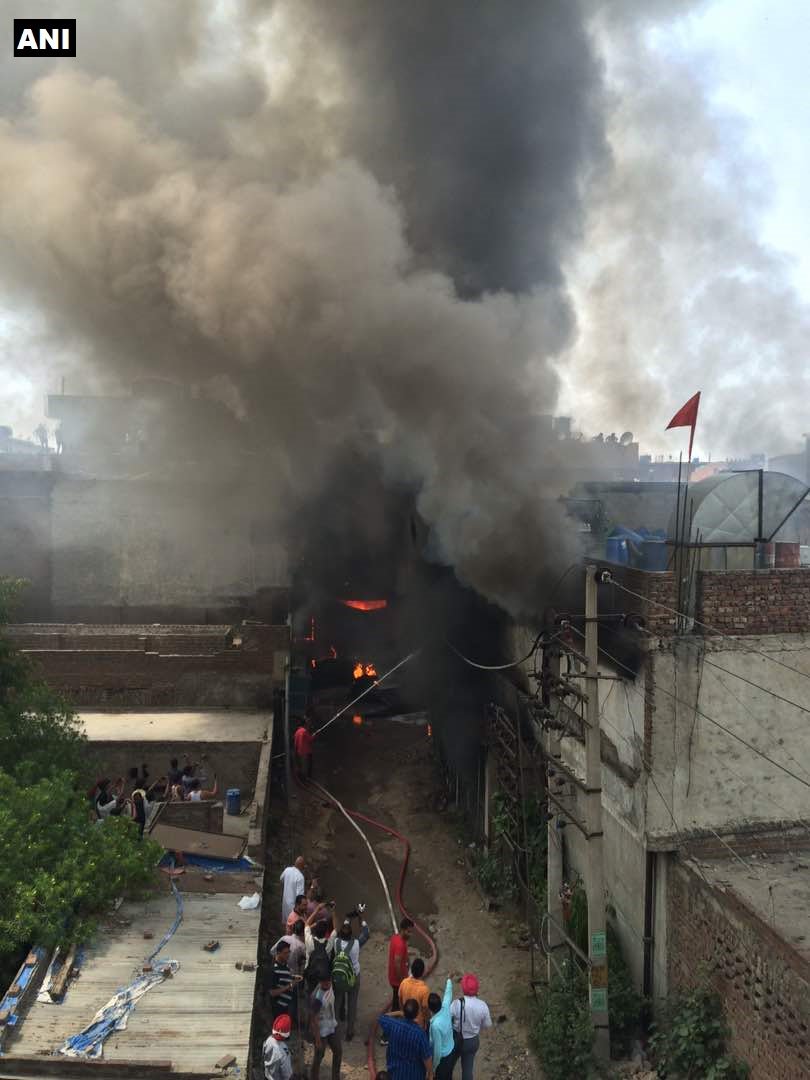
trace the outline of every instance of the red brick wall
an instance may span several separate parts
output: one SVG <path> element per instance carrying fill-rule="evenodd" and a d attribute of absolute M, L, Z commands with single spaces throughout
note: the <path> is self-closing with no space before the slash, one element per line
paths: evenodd
<path fill-rule="evenodd" d="M 701 622 L 730 634 L 770 634 L 804 632 L 810 630 L 810 568 L 792 569 L 718 571 L 704 571 L 699 575 L 696 617 Z"/>
<path fill-rule="evenodd" d="M 676 607 L 674 574 L 670 571 L 660 572 L 648 572 L 629 567 L 609 566 L 617 585 L 601 587 L 599 596 L 600 610 L 639 614 L 644 618 L 648 631 L 659 636 L 673 633 L 676 617 L 671 613 Z M 640 596 L 634 596 L 624 591 L 619 585 Z"/>
<path fill-rule="evenodd" d="M 751 1066 L 751 1080 L 805 1080 L 810 1074 L 810 966 L 765 924 L 731 894 L 714 891 L 684 864 L 673 858 L 668 879 L 667 902 L 668 935 L 667 944 L 669 991 L 694 987 L 699 980 L 702 967 L 707 967 L 712 984 L 721 996 L 732 1033 L 730 1050 Z"/>
<path fill-rule="evenodd" d="M 288 649 L 289 632 L 286 626 L 256 626 L 244 633 L 242 647 L 219 646 L 219 651 L 213 651 L 212 635 L 207 634 L 198 642 L 192 634 L 182 636 L 160 635 L 147 639 L 152 651 L 145 651 L 144 645 L 134 648 L 132 639 L 97 635 L 91 642 L 88 635 L 77 632 L 61 635 L 46 648 L 26 648 L 26 654 L 37 663 L 45 680 L 77 706 L 156 706 L 165 707 L 195 705 L 268 707 L 272 699 L 273 686 L 280 686 L 282 677 L 274 679 L 274 654 Z M 22 634 L 17 638 L 23 646 L 31 643 L 31 636 Z"/>

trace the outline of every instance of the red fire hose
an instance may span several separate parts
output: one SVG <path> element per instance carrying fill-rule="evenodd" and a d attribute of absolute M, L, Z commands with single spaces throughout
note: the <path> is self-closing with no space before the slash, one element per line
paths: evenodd
<path fill-rule="evenodd" d="M 348 814 L 358 820 L 375 827 L 399 840 L 404 845 L 404 856 L 401 866 L 395 897 L 397 905 L 404 916 L 411 919 L 418 934 L 423 938 L 430 948 L 430 956 L 427 963 L 426 973 L 430 974 L 435 968 L 438 961 L 438 949 L 430 934 L 412 917 L 404 905 L 403 896 L 403 888 L 410 856 L 410 843 L 406 837 L 392 828 L 353 810 L 343 807 Z M 378 1026 L 376 1018 L 369 1029 L 368 1048 L 368 1066 L 371 1080 L 375 1080 L 377 1074 L 374 1056 L 375 1037 Z M 339 805 L 337 799 L 323 786 L 312 781 L 301 781 L 296 778 L 299 785 L 316 788 L 335 804 Z M 388 1005 L 387 1000 L 381 1011 L 385 1011 Z"/>

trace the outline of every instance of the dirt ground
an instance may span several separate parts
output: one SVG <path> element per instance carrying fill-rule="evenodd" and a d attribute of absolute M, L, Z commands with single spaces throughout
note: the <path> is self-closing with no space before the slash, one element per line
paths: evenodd
<path fill-rule="evenodd" d="M 317 740 L 314 777 L 348 806 L 396 828 L 411 841 L 411 858 L 404 890 L 405 905 L 416 920 L 429 927 L 440 951 L 437 967 L 427 981 L 440 994 L 448 973 L 473 971 L 480 978 L 481 996 L 489 1005 L 495 1027 L 484 1034 L 475 1065 L 477 1080 L 533 1080 L 543 1075 L 527 1046 L 526 1034 L 509 1003 L 516 991 L 525 995 L 529 976 L 529 952 L 513 943 L 512 924 L 519 920 L 519 912 L 489 913 L 465 870 L 463 845 L 451 815 L 433 810 L 435 793 L 431 746 L 425 726 L 388 719 L 367 720 L 359 727 L 348 717 L 335 724 Z M 352 1042 L 344 1042 L 343 1078 L 368 1078 L 366 1039 L 372 1022 L 391 997 L 386 978 L 387 947 L 392 925 L 380 882 L 363 841 L 334 807 L 304 791 L 297 791 L 276 835 L 269 838 L 273 882 L 290 859 L 301 852 L 308 861 L 307 878 L 315 875 L 330 898 L 335 898 L 339 916 L 366 901 L 371 938 L 361 952 L 361 982 L 357 1034 Z M 364 826 L 388 881 L 397 916 L 395 889 L 403 852 L 401 843 L 369 826 Z M 264 902 L 280 913 L 280 895 L 277 886 Z M 384 1068 L 386 1050 L 376 1043 L 376 1067 Z M 428 947 L 414 934 L 411 956 Z M 330 1056 L 327 1050 L 320 1076 L 330 1077 Z"/>

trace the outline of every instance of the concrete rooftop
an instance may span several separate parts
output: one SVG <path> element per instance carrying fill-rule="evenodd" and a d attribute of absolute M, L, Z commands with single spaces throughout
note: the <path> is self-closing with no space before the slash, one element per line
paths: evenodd
<path fill-rule="evenodd" d="M 798 848 L 778 852 L 768 851 L 764 844 L 762 850 L 739 854 L 734 858 L 730 853 L 714 857 L 701 856 L 694 859 L 710 883 L 718 888 L 732 892 L 799 955 L 810 963 L 810 850 Z M 784 843 L 790 844 L 787 836 Z"/>
<path fill-rule="evenodd" d="M 165 711 L 149 709 L 130 710 L 78 711 L 78 717 L 89 741 L 150 741 L 173 742 L 259 742 L 272 732 L 272 713 L 264 711 L 209 709 L 190 711 Z"/>

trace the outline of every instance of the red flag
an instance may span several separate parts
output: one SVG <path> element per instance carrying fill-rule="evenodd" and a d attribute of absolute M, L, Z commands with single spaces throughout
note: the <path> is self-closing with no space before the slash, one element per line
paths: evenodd
<path fill-rule="evenodd" d="M 691 427 L 688 455 L 688 461 L 691 461 L 693 442 L 699 407 L 701 392 L 699 391 L 682 406 L 674 416 L 667 426 L 666 430 L 681 427 Z"/>

